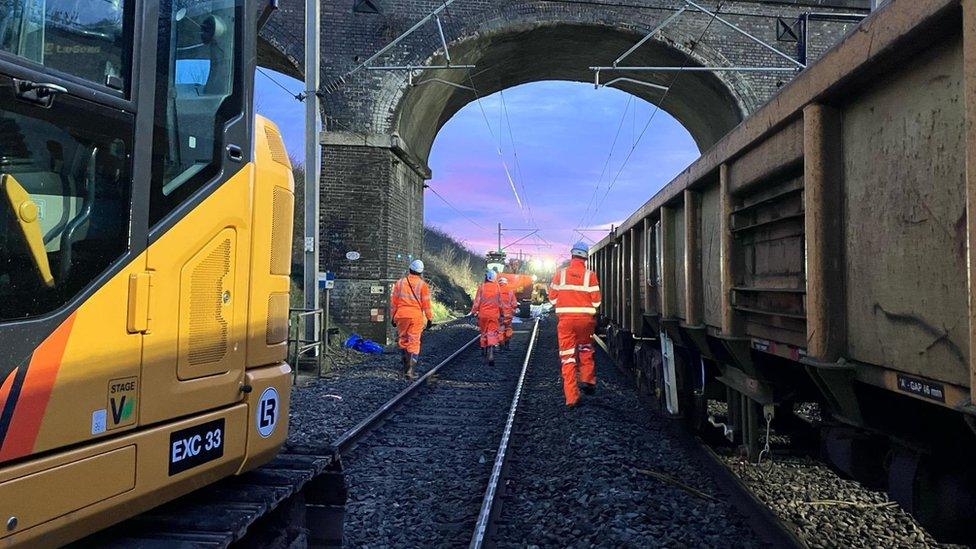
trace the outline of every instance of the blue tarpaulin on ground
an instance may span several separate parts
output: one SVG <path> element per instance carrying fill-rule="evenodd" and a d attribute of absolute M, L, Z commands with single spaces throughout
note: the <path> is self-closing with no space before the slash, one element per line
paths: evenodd
<path fill-rule="evenodd" d="M 344 346 L 363 353 L 374 354 L 379 354 L 383 352 L 383 347 L 374 341 L 364 338 L 358 334 L 352 333 L 344 343 Z"/>

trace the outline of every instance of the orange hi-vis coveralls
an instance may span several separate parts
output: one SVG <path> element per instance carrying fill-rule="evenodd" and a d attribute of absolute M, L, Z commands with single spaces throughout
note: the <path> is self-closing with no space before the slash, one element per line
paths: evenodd
<path fill-rule="evenodd" d="M 567 268 L 557 270 L 550 285 L 549 297 L 557 316 L 557 333 L 564 392 L 567 405 L 575 405 L 579 398 L 579 390 L 577 384 L 577 364 L 579 367 L 579 378 L 582 383 L 596 384 L 594 353 L 592 340 L 596 326 L 595 313 L 601 302 L 601 295 L 596 274 L 586 268 L 585 260 L 574 257 Z"/>
<path fill-rule="evenodd" d="M 478 288 L 472 307 L 471 312 L 478 316 L 480 332 L 480 344 L 482 348 L 499 344 L 499 322 L 502 312 L 502 290 L 498 283 L 493 281 L 485 281 Z"/>
<path fill-rule="evenodd" d="M 405 277 L 400 279 L 394 284 L 391 294 L 391 314 L 397 327 L 399 347 L 416 356 L 420 354 L 421 336 L 427 321 L 431 319 L 432 315 L 429 286 L 419 275 L 409 274 Z"/>
<path fill-rule="evenodd" d="M 516 299 L 514 291 L 510 289 L 509 285 L 500 283 L 501 293 L 501 307 L 502 315 L 500 331 L 500 340 L 503 342 L 507 341 L 513 336 L 513 318 L 515 309 L 517 305 Z"/>

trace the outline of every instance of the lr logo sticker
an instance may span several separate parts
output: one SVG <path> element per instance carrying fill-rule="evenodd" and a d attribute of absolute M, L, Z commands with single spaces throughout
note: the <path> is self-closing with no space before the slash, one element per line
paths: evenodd
<path fill-rule="evenodd" d="M 136 407 L 138 388 L 138 377 L 133 377 L 110 380 L 108 389 L 107 418 L 107 426 L 109 430 L 134 424 L 136 419 Z"/>
<path fill-rule="evenodd" d="M 268 387 L 262 393 L 257 405 L 257 429 L 260 435 L 265 438 L 270 436 L 274 431 L 278 420 L 279 410 L 279 404 L 278 393 L 274 387 Z"/>

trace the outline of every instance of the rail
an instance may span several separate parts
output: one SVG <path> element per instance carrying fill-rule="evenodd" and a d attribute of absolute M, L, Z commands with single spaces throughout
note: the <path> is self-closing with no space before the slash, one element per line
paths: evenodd
<path fill-rule="evenodd" d="M 494 518 L 498 516 L 499 508 L 496 504 L 499 494 L 499 487 L 504 479 L 507 468 L 508 447 L 513 427 L 515 417 L 518 407 L 527 370 L 538 333 L 539 319 L 536 318 L 534 325 L 506 422 L 498 448 L 487 488 L 483 500 L 474 532 L 468 549 L 479 549 L 484 546 L 486 538 L 490 533 Z"/>
<path fill-rule="evenodd" d="M 332 443 L 340 454 L 348 452 L 361 438 L 387 417 L 407 399 L 423 386 L 434 375 L 443 367 L 449 363 L 469 347 L 479 340 L 479 336 L 476 336 L 438 364 L 426 372 L 418 379 L 355 426 L 341 435 L 341 436 Z"/>

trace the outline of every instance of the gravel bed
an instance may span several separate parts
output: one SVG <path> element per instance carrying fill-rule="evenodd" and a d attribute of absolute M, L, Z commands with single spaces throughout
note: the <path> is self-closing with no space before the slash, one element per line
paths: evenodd
<path fill-rule="evenodd" d="M 553 318 L 542 322 L 515 429 L 507 495 L 497 535 L 499 547 L 708 547 L 757 546 L 760 542 L 727 502 L 712 500 L 640 471 L 662 474 L 705 494 L 723 498 L 707 474 L 696 466 L 686 447 L 673 439 L 671 422 L 647 410 L 635 395 L 632 384 L 598 351 L 598 393 L 583 399 L 575 411 L 564 409 Z M 429 421 L 439 415 L 456 413 L 443 401 L 432 397 L 416 411 L 416 419 L 393 419 L 346 459 L 351 492 L 345 527 L 347 547 L 456 546 L 468 543 L 510 396 L 506 394 L 490 412 L 484 412 L 481 425 L 446 446 L 430 447 L 428 440 L 446 435 L 446 426 Z M 757 466 L 724 447 L 716 450 L 734 473 L 811 547 L 943 547 L 886 495 L 846 479 L 814 458 L 777 454 Z M 406 386 L 395 347 L 384 354 L 341 363 L 324 378 L 294 391 L 289 442 L 307 444 L 333 440 Z M 452 403 L 470 413 L 490 383 L 515 381 L 526 335 L 518 348 L 500 357 L 497 369 L 486 377 L 484 368 L 462 369 L 445 374 L 435 386 L 451 386 L 460 391 Z M 440 326 L 424 335 L 424 356 L 418 373 L 441 361 L 478 332 L 468 318 Z M 819 409 L 797 409 L 800 416 L 816 420 Z"/>
<path fill-rule="evenodd" d="M 348 454 L 343 457 L 349 492 L 344 530 L 344 542 L 347 547 L 464 547 L 470 541 L 528 339 L 528 333 L 515 334 L 511 350 L 498 352 L 494 367 L 488 368 L 476 347 L 469 349 L 437 374 L 436 379 L 409 400 L 388 420 L 375 431 L 370 433 Z"/>
<path fill-rule="evenodd" d="M 288 443 L 295 445 L 316 445 L 327 444 L 368 416 L 410 383 L 403 377 L 399 350 L 394 343 L 382 355 L 363 355 L 350 350 L 325 378 L 312 380 L 308 385 L 294 388 L 291 398 Z M 479 332 L 470 319 L 464 318 L 434 327 L 423 336 L 421 360 L 416 370 L 418 376 L 448 356 Z"/>
<path fill-rule="evenodd" d="M 812 548 L 844 547 L 952 547 L 939 544 L 907 513 L 883 492 L 870 490 L 854 481 L 841 478 L 829 467 L 811 458 L 776 456 L 759 464 L 752 464 L 738 456 L 726 454 L 721 456 L 746 485 L 785 522 L 794 528 L 801 540 Z"/>
<path fill-rule="evenodd" d="M 962 547 L 939 543 L 905 511 L 883 491 L 869 489 L 856 481 L 844 478 L 826 464 L 810 456 L 789 454 L 789 438 L 778 435 L 774 428 L 770 437 L 773 453 L 771 459 L 764 459 L 760 464 L 752 463 L 728 447 L 717 448 L 716 452 L 736 475 L 786 524 L 793 529 L 802 542 L 813 548 L 844 547 Z M 815 403 L 797 403 L 793 411 L 799 417 L 814 424 L 821 420 L 820 407 Z M 709 401 L 709 412 L 723 417 L 727 411 L 726 403 Z"/>
<path fill-rule="evenodd" d="M 759 540 L 714 485 L 708 474 L 697 466 L 686 445 L 675 439 L 669 421 L 650 413 L 639 400 L 630 381 L 625 378 L 602 352 L 597 352 L 598 386 L 596 396 L 583 395 L 580 405 L 570 411 L 565 408 L 560 379 L 554 320 L 548 319 L 540 327 L 539 339 L 528 374 L 512 443 L 513 454 L 506 497 L 496 539 L 499 547 L 742 547 L 759 546 Z M 642 471 L 663 475 L 700 492 L 700 495 Z"/>

